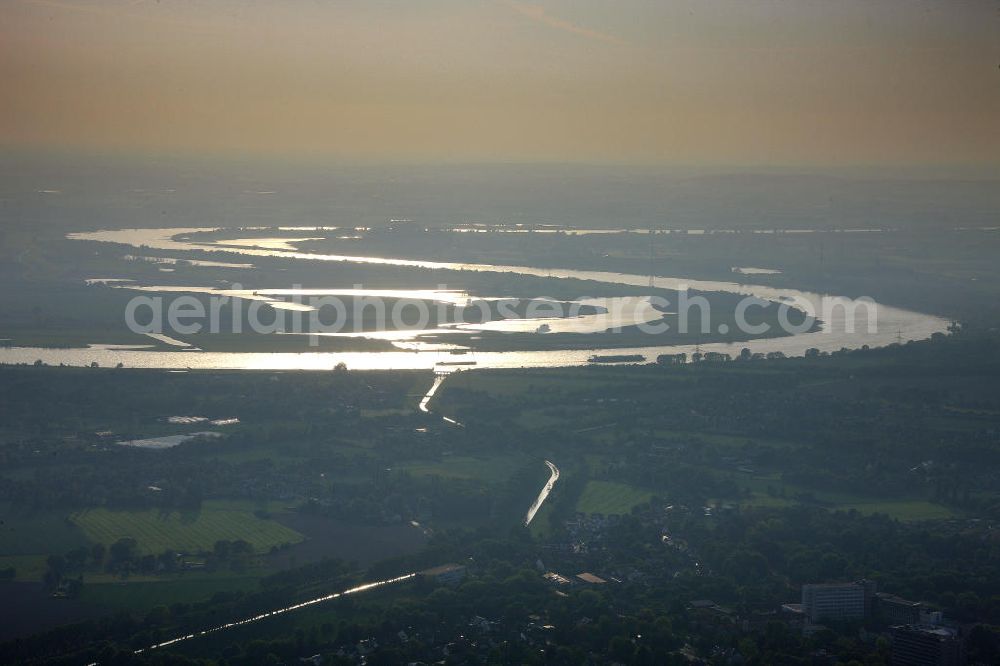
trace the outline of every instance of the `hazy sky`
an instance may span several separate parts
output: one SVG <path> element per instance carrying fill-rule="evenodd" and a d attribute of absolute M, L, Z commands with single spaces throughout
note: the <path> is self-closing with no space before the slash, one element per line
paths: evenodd
<path fill-rule="evenodd" d="M 1000 162 L 1000 5 L 997 1 L 849 0 L 364 0 L 214 0 L 3 0 L 0 6 L 0 146 L 237 155 L 256 154 L 378 161 L 555 161 L 760 164 L 995 164 Z"/>

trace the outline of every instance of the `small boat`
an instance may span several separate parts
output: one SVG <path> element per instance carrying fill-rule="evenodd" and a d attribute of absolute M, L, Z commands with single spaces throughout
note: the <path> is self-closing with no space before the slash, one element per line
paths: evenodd
<path fill-rule="evenodd" d="M 437 366 L 470 366 L 478 364 L 473 360 L 471 361 L 445 361 L 436 363 Z"/>

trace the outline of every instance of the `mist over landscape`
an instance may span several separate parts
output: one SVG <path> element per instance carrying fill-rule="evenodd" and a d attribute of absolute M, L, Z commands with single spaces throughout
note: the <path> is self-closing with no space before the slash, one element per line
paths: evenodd
<path fill-rule="evenodd" d="M 790 664 L 1000 664 L 1000 133 L 1000 10 L 994 2 L 563 1 L 278 3 L 87 0 L 17 0 L 0 10 L 0 416 L 0 664 Z"/>

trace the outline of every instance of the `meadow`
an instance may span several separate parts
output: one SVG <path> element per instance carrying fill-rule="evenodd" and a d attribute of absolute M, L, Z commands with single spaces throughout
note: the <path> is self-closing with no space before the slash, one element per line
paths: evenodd
<path fill-rule="evenodd" d="M 92 541 L 109 545 L 122 538 L 129 537 L 136 540 L 141 553 L 159 553 L 169 549 L 192 553 L 211 549 L 216 542 L 222 540 L 232 541 L 241 539 L 251 543 L 258 552 L 286 543 L 296 543 L 302 540 L 302 535 L 275 521 L 255 515 L 254 503 L 209 500 L 197 511 L 163 511 L 156 509 L 133 511 L 112 510 L 103 508 L 88 509 L 72 513 L 69 518 Z"/>
<path fill-rule="evenodd" d="M 79 600 L 105 608 L 111 608 L 135 611 L 145 611 L 157 606 L 201 601 L 220 592 L 230 592 L 256 588 L 259 576 L 247 575 L 216 575 L 186 575 L 155 580 L 135 580 L 92 583 L 84 586 Z"/>
<path fill-rule="evenodd" d="M 634 507 L 648 502 L 652 495 L 650 491 L 644 490 L 627 484 L 600 480 L 590 480 L 586 484 L 582 493 L 576 503 L 576 511 L 588 514 L 599 513 L 606 515 L 627 515 Z"/>

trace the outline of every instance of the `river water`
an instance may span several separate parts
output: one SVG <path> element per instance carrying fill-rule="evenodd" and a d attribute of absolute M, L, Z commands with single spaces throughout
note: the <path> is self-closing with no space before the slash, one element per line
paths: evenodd
<path fill-rule="evenodd" d="M 654 287 L 678 290 L 728 292 L 754 296 L 764 300 L 789 303 L 821 319 L 821 330 L 782 337 L 731 343 L 700 344 L 700 351 L 737 354 L 744 346 L 754 353 L 781 352 L 789 356 L 801 356 L 809 347 L 824 351 L 883 346 L 899 340 L 922 340 L 937 332 L 946 332 L 949 322 L 940 317 L 880 304 L 876 306 L 877 326 L 869 328 L 868 307 L 826 309 L 832 296 L 799 290 L 723 281 L 692 280 L 676 277 L 655 277 Z M 128 367 L 176 369 L 314 370 L 328 370 L 342 362 L 350 369 L 431 369 L 442 360 L 441 351 L 420 349 L 405 351 L 272 353 L 246 352 L 160 351 L 94 344 L 87 348 L 65 349 L 14 347 L 0 349 L 0 363 L 32 363 L 38 360 L 50 364 L 115 366 L 118 362 Z M 308 253 L 287 249 L 286 239 L 235 239 L 200 243 L 185 237 L 215 228 L 172 228 L 168 229 L 129 229 L 68 234 L 71 239 L 127 244 L 137 248 L 174 251 L 213 250 L 235 254 L 245 258 L 264 256 L 306 261 L 322 261 L 401 266 L 427 269 L 513 273 L 531 276 L 588 280 L 649 289 L 649 275 L 567 269 L 553 269 L 529 266 L 429 261 L 397 258 Z M 585 366 L 595 350 L 570 350 L 475 352 L 475 367 L 488 368 Z M 696 345 L 615 348 L 614 353 L 624 355 L 640 354 L 653 361 L 658 354 L 694 353 Z"/>

